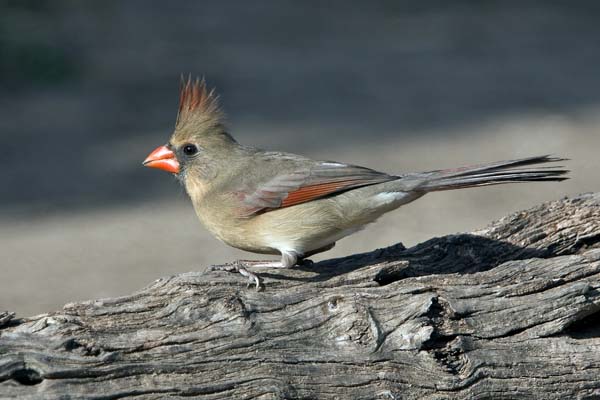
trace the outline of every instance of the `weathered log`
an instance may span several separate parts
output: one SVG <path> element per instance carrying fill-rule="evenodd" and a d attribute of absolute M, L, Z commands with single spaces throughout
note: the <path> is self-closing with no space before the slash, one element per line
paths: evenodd
<path fill-rule="evenodd" d="M 16 318 L 12 313 L 0 313 L 0 398 L 80 399 L 153 398 L 197 396 L 208 399 L 465 399 L 477 398 L 600 399 L 600 194 L 588 194 L 553 202 L 505 217 L 479 232 L 436 238 L 406 250 L 401 244 L 367 253 L 318 263 L 309 267 L 264 273 L 266 291 L 247 289 L 240 275 L 221 272 L 193 272 L 160 279 L 131 296 L 69 304 L 62 310 L 29 318 Z"/>

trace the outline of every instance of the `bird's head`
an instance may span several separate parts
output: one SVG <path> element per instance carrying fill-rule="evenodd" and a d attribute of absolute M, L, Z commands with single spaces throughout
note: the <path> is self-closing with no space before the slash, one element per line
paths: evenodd
<path fill-rule="evenodd" d="M 204 185 L 215 177 L 218 172 L 217 166 L 223 164 L 223 157 L 238 144 L 226 131 L 223 122 L 223 115 L 218 104 L 218 97 L 213 90 L 208 90 L 204 80 L 197 79 L 193 82 L 190 77 L 185 81 L 182 77 L 181 84 L 179 108 L 174 132 L 167 144 L 160 146 L 150 153 L 142 164 L 147 167 L 161 169 L 174 174 L 187 186 L 192 185 Z"/>

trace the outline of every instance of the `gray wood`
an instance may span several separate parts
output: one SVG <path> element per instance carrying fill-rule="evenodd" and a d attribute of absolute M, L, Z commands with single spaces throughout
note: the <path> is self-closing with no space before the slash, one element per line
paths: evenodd
<path fill-rule="evenodd" d="M 505 217 L 478 232 L 436 238 L 409 249 L 400 245 L 291 270 L 265 270 L 266 291 L 247 290 L 241 276 L 224 272 L 192 272 L 159 279 L 139 292 L 123 297 L 68 304 L 60 311 L 22 319 L 10 313 L 0 313 L 0 397 L 26 399 L 112 399 L 132 397 L 152 399 L 196 396 L 208 399 L 516 399 L 599 399 L 600 391 L 600 194 L 589 194 L 553 202 Z"/>

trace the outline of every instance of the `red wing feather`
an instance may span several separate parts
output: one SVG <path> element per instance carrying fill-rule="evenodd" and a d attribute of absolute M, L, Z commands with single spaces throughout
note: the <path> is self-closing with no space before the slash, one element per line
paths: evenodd
<path fill-rule="evenodd" d="M 360 181 L 353 180 L 348 181 L 328 182 L 309 185 L 288 193 L 287 197 L 281 202 L 281 207 L 286 207 L 302 203 L 320 198 L 328 195 L 357 185 Z"/>

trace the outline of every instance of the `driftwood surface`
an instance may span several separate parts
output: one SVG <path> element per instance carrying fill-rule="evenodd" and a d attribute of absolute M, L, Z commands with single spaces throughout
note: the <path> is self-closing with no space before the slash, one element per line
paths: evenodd
<path fill-rule="evenodd" d="M 172 398 L 196 396 L 208 399 L 460 399 L 483 398 L 512 399 L 600 399 L 600 192 L 552 202 L 503 218 L 481 231 L 436 238 L 409 249 L 400 245 L 290 270 L 269 270 L 262 274 L 267 290 L 247 289 L 241 275 L 222 272 L 192 272 L 160 279 L 131 296 L 68 304 L 60 311 L 23 319 L 0 311 L 0 398 L 39 399 L 63 399 Z"/>

